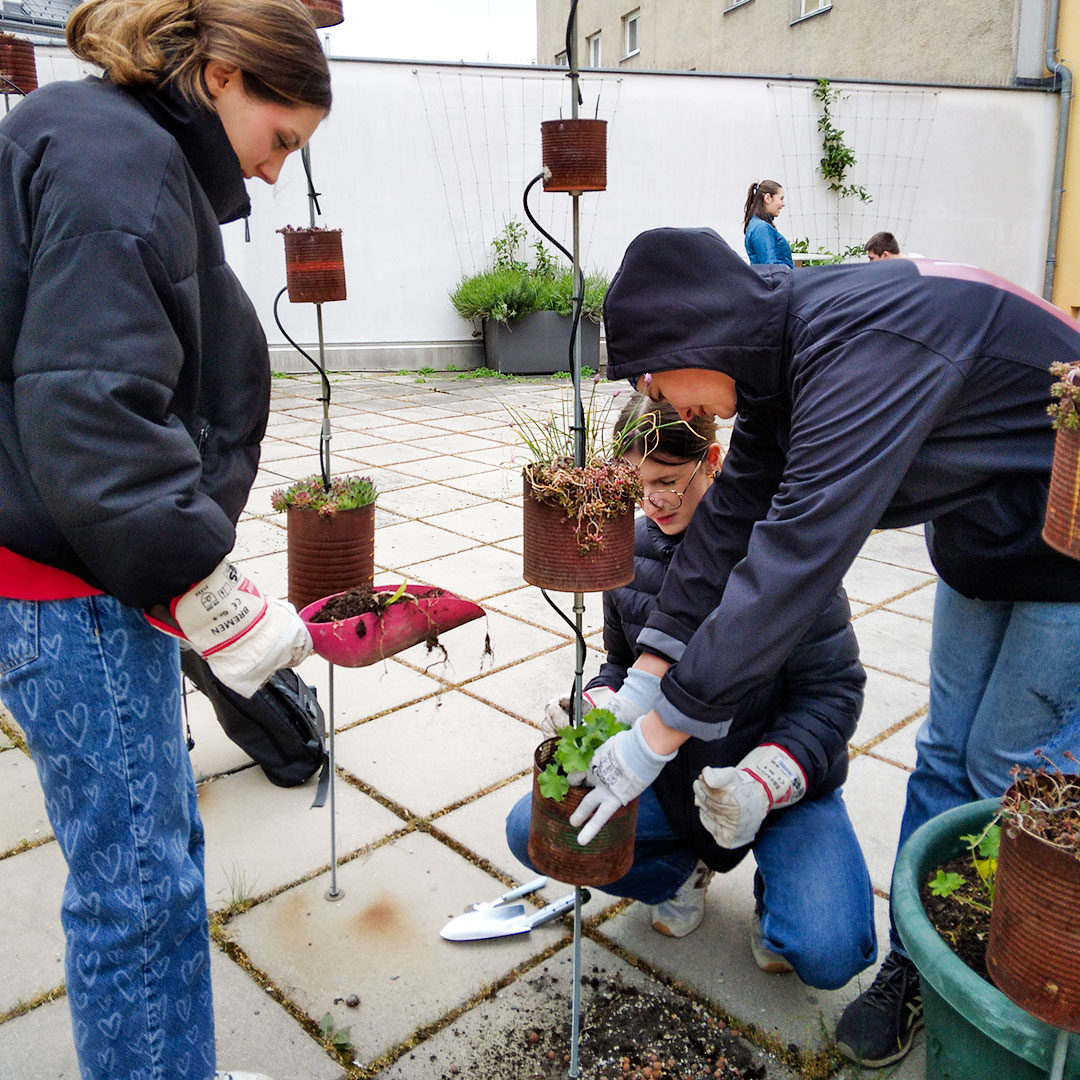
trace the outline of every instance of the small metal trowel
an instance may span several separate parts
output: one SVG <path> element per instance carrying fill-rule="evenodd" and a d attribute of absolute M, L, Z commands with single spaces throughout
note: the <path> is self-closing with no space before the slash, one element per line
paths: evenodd
<path fill-rule="evenodd" d="M 442 938 L 453 941 L 469 941 L 527 933 L 536 927 L 553 920 L 574 908 L 575 894 L 571 893 L 537 911 L 526 914 L 524 904 L 503 904 L 486 910 L 469 912 L 453 918 L 440 931 Z M 585 890 L 582 902 L 587 902 L 589 894 Z"/>

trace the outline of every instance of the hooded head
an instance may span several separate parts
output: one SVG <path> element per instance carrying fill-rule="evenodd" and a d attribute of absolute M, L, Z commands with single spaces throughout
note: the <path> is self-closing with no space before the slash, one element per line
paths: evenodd
<path fill-rule="evenodd" d="M 608 289 L 604 303 L 609 378 L 635 380 L 644 374 L 677 369 L 711 369 L 733 377 L 742 399 L 768 399 L 779 391 L 779 370 L 791 275 L 789 267 L 748 265 L 713 229 L 661 228 L 642 233 L 632 241 Z"/>

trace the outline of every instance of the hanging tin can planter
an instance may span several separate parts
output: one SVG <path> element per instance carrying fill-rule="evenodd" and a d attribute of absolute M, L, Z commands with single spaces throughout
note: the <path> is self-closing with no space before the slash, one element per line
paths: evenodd
<path fill-rule="evenodd" d="M 0 93 L 16 92 L 25 95 L 38 87 L 34 47 L 31 41 L 12 35 L 0 33 Z"/>
<path fill-rule="evenodd" d="M 315 227 L 300 228 L 288 226 L 277 231 L 284 235 L 287 282 L 289 298 L 292 303 L 310 302 L 319 303 L 346 299 L 346 285 L 341 230 Z"/>
<path fill-rule="evenodd" d="M 1024 818 L 1053 815 L 1059 820 L 1070 814 L 1074 848 L 1066 848 L 1034 834 L 1023 822 L 1003 820 L 986 959 L 990 977 L 1003 993 L 1028 1013 L 1058 1028 L 1080 1033 L 1080 853 L 1074 846 L 1080 833 L 1080 802 L 1061 808 L 1054 789 L 1075 779 L 1043 774 L 1018 779 L 1002 801 L 1007 807 L 1013 795 L 1026 806 Z M 1080 785 L 1071 784 L 1074 800 L 1080 792 Z"/>
<path fill-rule="evenodd" d="M 343 0 L 302 0 L 314 20 L 316 27 L 323 28 L 340 24 L 344 21 L 343 8 Z"/>
<path fill-rule="evenodd" d="M 579 829 L 571 826 L 568 821 L 590 788 L 573 786 L 560 803 L 543 795 L 539 786 L 539 775 L 553 759 L 558 739 L 552 738 L 540 744 L 534 753 L 533 784 L 528 850 L 529 858 L 540 873 L 571 884 L 600 886 L 611 883 L 627 873 L 633 862 L 638 803 L 636 798 L 618 810 L 585 847 L 577 843 Z"/>
<path fill-rule="evenodd" d="M 570 516 L 564 506 L 546 496 L 541 497 L 527 474 L 523 479 L 523 576 L 528 583 L 551 590 L 569 592 L 597 592 L 628 584 L 634 577 L 634 503 L 625 500 L 603 516 Z M 590 473 L 595 467 L 586 467 L 580 471 L 584 487 L 590 486 Z"/>
<path fill-rule="evenodd" d="M 542 162 L 547 172 L 543 181 L 544 191 L 569 192 L 602 191 L 606 189 L 606 135 L 607 121 L 595 119 L 546 120 L 541 123 L 542 145 Z"/>
<path fill-rule="evenodd" d="M 288 581 L 288 599 L 298 610 L 318 600 L 355 586 L 374 583 L 374 503 L 367 506 L 338 511 L 331 518 L 309 510 L 289 508 L 287 515 Z"/>
<path fill-rule="evenodd" d="M 1080 559 L 1080 429 L 1061 427 L 1057 431 L 1047 507 L 1042 538 L 1054 549 L 1072 557 Z"/>
<path fill-rule="evenodd" d="M 1074 558 L 1080 558 L 1080 362 L 1068 363 L 1051 364 L 1050 371 L 1058 380 L 1051 386 L 1051 396 L 1055 399 L 1048 409 L 1056 435 L 1048 499 L 1042 536 L 1046 543 L 1054 549 Z"/>

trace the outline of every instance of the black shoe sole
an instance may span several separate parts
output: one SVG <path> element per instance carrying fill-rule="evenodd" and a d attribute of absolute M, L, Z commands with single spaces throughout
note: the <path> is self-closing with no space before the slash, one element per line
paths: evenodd
<path fill-rule="evenodd" d="M 906 1042 L 900 1046 L 896 1052 L 888 1056 L 872 1060 L 860 1057 L 857 1052 L 843 1043 L 835 1043 L 839 1052 L 846 1060 L 862 1067 L 872 1069 L 882 1068 L 900 1061 L 909 1054 L 912 1048 L 915 1034 L 925 1025 L 920 1017 L 909 1030 Z"/>

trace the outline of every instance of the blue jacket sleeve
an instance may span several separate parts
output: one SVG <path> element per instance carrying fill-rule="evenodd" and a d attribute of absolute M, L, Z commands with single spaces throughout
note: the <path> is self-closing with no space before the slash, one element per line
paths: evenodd
<path fill-rule="evenodd" d="M 745 234 L 744 243 L 751 264 L 775 264 L 779 262 L 775 240 L 775 231 L 771 225 L 763 219 L 755 217 L 751 219 Z"/>
<path fill-rule="evenodd" d="M 692 524 L 696 542 L 679 553 L 681 582 L 670 572 L 660 596 L 661 620 L 654 615 L 638 642 L 653 650 L 648 631 L 664 625 L 685 631 L 691 612 L 713 606 L 685 643 L 677 662 L 664 677 L 656 710 L 667 725 L 707 740 L 728 734 L 734 706 L 747 691 L 774 676 L 843 578 L 862 545 L 900 489 L 913 460 L 952 398 L 963 389 L 963 376 L 948 361 L 915 342 L 880 331 L 862 333 L 801 364 L 785 453 L 775 447 L 769 457 L 781 456 L 784 472 L 770 494 L 762 487 L 749 493 L 747 510 L 765 503 L 767 510 L 752 527 L 744 558 L 738 562 L 736 525 L 721 526 L 714 548 L 700 531 L 717 526 L 714 514 Z M 741 504 L 738 473 L 727 473 L 727 461 L 716 485 L 718 498 Z M 736 424 L 731 450 L 737 461 L 753 454 L 755 448 L 742 445 L 747 433 Z M 688 600 L 686 582 L 694 582 L 703 592 L 695 604 Z M 885 364 L 891 372 L 888 381 L 876 376 Z"/>

